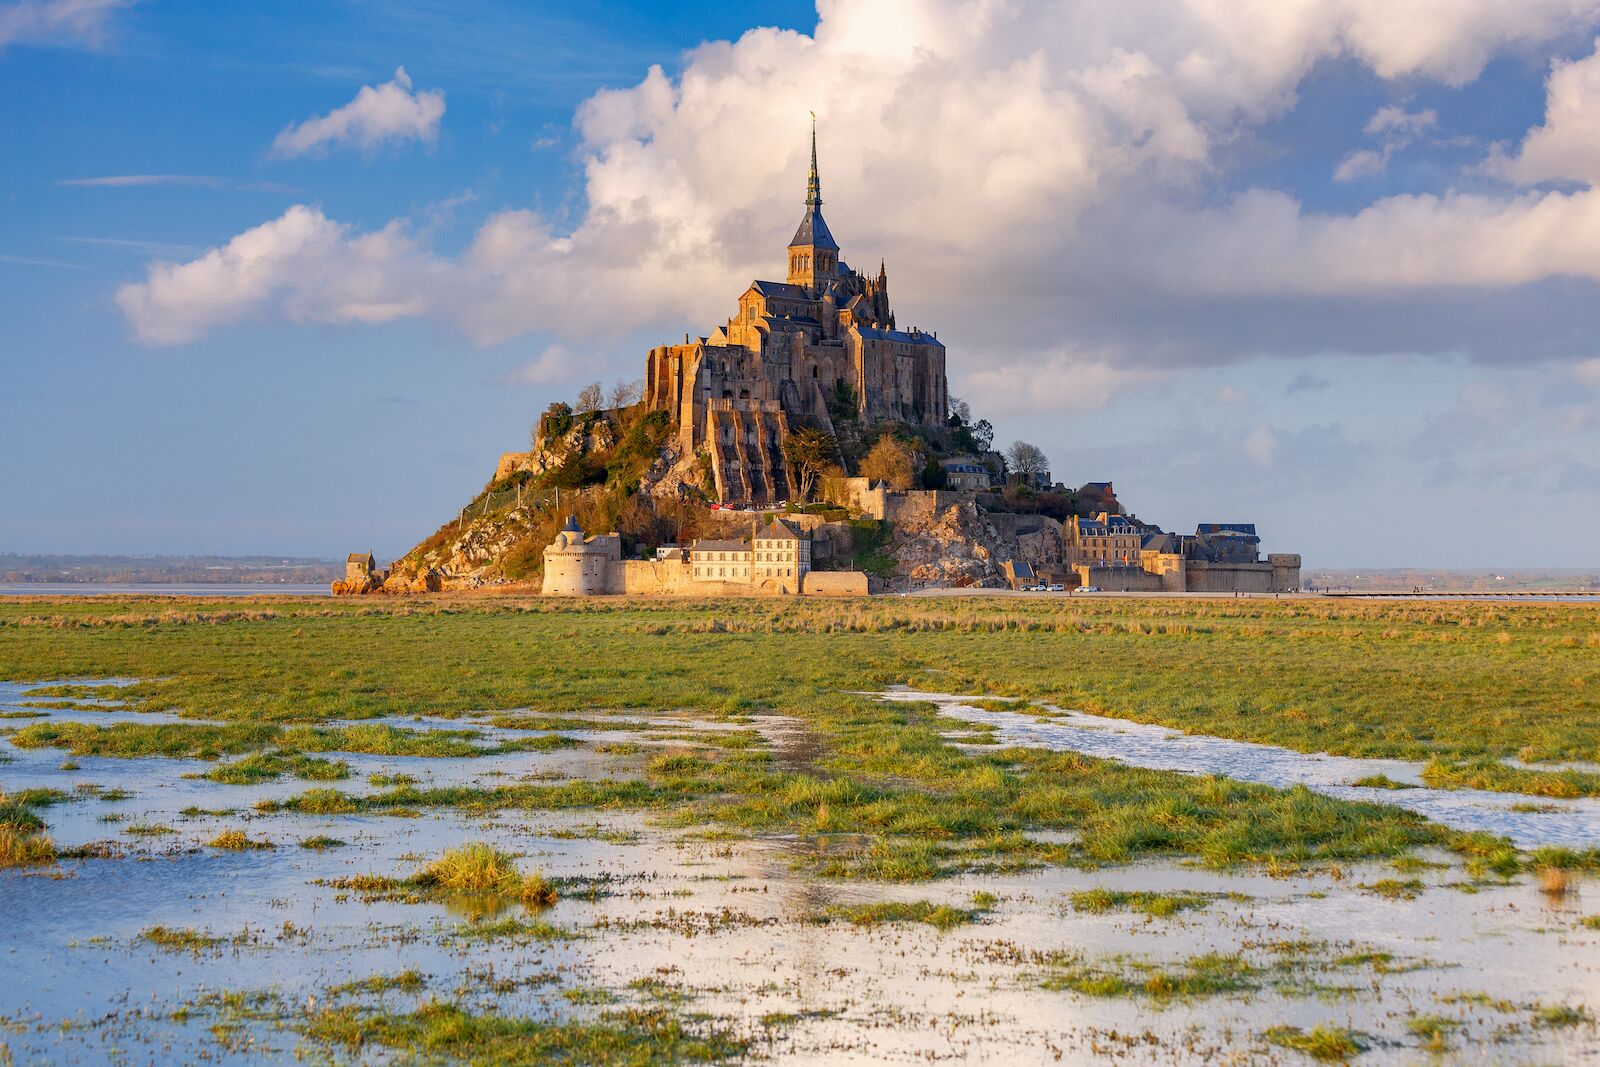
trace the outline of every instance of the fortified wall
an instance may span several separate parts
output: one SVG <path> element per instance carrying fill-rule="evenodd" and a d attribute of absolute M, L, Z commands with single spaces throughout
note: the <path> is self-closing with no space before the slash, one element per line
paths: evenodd
<path fill-rule="evenodd" d="M 552 543 L 545 549 L 542 594 L 551 596 L 635 595 L 640 596 L 755 597 L 799 595 L 844 596 L 868 595 L 868 577 L 860 571 L 833 572 L 803 571 L 797 576 L 767 577 L 765 572 L 782 570 L 762 557 L 743 564 L 746 577 L 726 580 L 695 578 L 695 565 L 689 551 L 679 550 L 667 558 L 648 560 L 623 560 L 619 535 L 614 533 L 586 536 L 571 517 Z M 751 557 L 757 549 L 771 556 L 775 540 L 752 542 Z M 785 534 L 794 543 L 792 532 Z"/>
<path fill-rule="evenodd" d="M 1142 564 L 1082 563 L 1071 567 L 1080 587 L 1116 592 L 1170 592 L 1274 594 L 1299 592 L 1301 559 L 1297 553 L 1269 554 L 1266 562 L 1234 563 L 1189 560 L 1166 554 L 1153 558 L 1147 556 Z"/>
<path fill-rule="evenodd" d="M 829 479 L 825 490 L 830 501 L 849 510 L 862 513 L 872 518 L 893 523 L 929 523 L 948 508 L 976 499 L 972 492 L 944 490 L 892 490 L 886 483 L 862 477 Z"/>

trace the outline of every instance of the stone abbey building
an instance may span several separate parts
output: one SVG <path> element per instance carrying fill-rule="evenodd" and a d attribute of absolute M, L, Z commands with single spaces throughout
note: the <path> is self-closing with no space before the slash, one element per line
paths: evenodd
<path fill-rule="evenodd" d="M 795 496 L 783 457 L 783 442 L 791 426 L 814 425 L 832 431 L 828 402 L 853 404 L 862 421 L 892 421 L 935 428 L 945 424 L 949 406 L 945 349 L 935 335 L 915 328 L 899 330 L 889 299 L 886 269 L 881 263 L 876 278 L 860 274 L 841 260 L 840 249 L 823 218 L 814 129 L 805 213 L 787 250 L 788 271 L 785 282 L 755 280 L 738 299 L 738 313 L 704 337 L 650 350 L 643 396 L 648 409 L 669 412 L 685 455 L 706 449 L 721 502 L 766 503 Z"/>

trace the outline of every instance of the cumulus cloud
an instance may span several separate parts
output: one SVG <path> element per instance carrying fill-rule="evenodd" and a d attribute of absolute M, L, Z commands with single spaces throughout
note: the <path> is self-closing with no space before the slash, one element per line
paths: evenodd
<path fill-rule="evenodd" d="M 1580 60 L 1556 63 L 1546 83 L 1547 102 L 1543 124 L 1529 131 L 1515 156 L 1495 155 L 1484 165 L 1488 172 L 1521 184 L 1563 180 L 1593 184 L 1600 180 L 1600 40 L 1594 53 Z"/>
<path fill-rule="evenodd" d="M 332 146 L 354 146 L 369 150 L 383 144 L 416 140 L 431 144 L 436 139 L 440 122 L 445 111 L 444 92 L 437 90 L 413 91 L 411 80 L 403 66 L 396 69 L 394 80 L 375 86 L 363 86 L 351 102 L 328 113 L 285 128 L 274 141 L 271 154 L 282 159 L 323 151 Z"/>
<path fill-rule="evenodd" d="M 117 10 L 130 6 L 135 0 L 18 0 L 0 7 L 0 48 L 16 43 L 27 44 L 74 44 L 94 47 L 102 43 L 108 31 L 111 18 Z"/>
<path fill-rule="evenodd" d="M 240 234 L 224 245 L 186 263 L 156 262 L 150 266 L 146 282 L 121 286 L 116 299 L 143 343 L 178 344 L 196 340 L 217 325 L 244 321 L 270 311 L 296 323 L 371 324 L 423 313 L 428 306 L 428 260 L 399 222 L 372 233 L 357 234 L 313 208 L 294 206 L 277 219 Z"/>
<path fill-rule="evenodd" d="M 1600 18 L 1600 0 L 1249 0 L 1140 0 L 1119 5 L 1035 0 L 822 0 L 814 35 L 764 28 L 687 53 L 676 81 L 653 67 L 635 87 L 598 92 L 576 112 L 587 211 L 567 230 L 531 209 L 492 214 L 458 257 L 440 257 L 403 220 L 364 234 L 302 205 L 188 264 L 160 264 L 118 296 L 138 336 L 150 344 L 190 340 L 228 322 L 266 315 L 334 324 L 418 315 L 449 322 L 483 345 L 534 332 L 574 341 L 660 328 L 663 339 L 723 322 L 744 283 L 782 270 L 782 249 L 799 214 L 806 163 L 806 112 L 819 114 L 824 198 L 846 260 L 866 264 L 885 254 L 901 323 L 940 329 L 973 401 L 1024 409 L 1048 389 L 1017 390 L 1016 380 L 1059 382 L 1070 403 L 1093 407 L 1119 392 L 1158 384 L 1173 367 L 1313 351 L 1477 351 L 1506 339 L 1504 359 L 1561 347 L 1529 292 L 1556 305 L 1594 305 L 1547 287 L 1565 279 L 1600 280 L 1600 195 L 1588 190 L 1386 197 L 1351 215 L 1310 212 L 1286 192 L 1255 188 L 1226 199 L 1210 195 L 1228 144 L 1293 106 L 1300 83 L 1319 62 L 1342 59 L 1364 64 L 1380 77 L 1468 83 L 1495 53 L 1587 27 Z M 1432 134 L 1436 115 L 1382 108 L 1367 125 L 1380 147 Z M 1437 304 L 1461 289 L 1474 292 L 1462 314 L 1436 315 Z M 343 119 L 305 134 L 309 145 L 347 136 Z M 1521 317 L 1484 296 L 1513 293 L 1526 305 Z"/>

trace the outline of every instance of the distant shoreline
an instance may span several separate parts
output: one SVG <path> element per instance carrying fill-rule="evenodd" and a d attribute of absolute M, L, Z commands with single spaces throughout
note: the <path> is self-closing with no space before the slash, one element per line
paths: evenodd
<path fill-rule="evenodd" d="M 876 594 L 873 600 L 992 597 L 1054 600 L 1058 601 L 1147 599 L 1219 601 L 1241 600 L 1334 601 L 1369 600 L 1567 603 L 1600 601 L 1600 594 L 1577 591 L 1452 591 L 1415 593 L 1403 591 L 1367 592 L 1232 593 L 1117 591 L 1042 593 L 995 588 L 945 587 L 922 589 L 902 594 Z M 226 598 L 244 600 L 292 600 L 331 598 L 327 585 L 255 583 L 40 583 L 0 583 L 0 598 L 51 600 L 92 598 L 173 599 Z M 487 587 L 391 597 L 381 595 L 347 599 L 377 604 L 396 599 L 543 599 L 537 589 L 522 585 L 515 587 Z M 583 603 L 612 603 L 620 606 L 640 600 L 655 602 L 698 602 L 708 598 L 673 596 L 616 596 L 584 598 Z M 790 603 L 794 597 L 773 597 Z M 548 598 L 565 602 L 572 598 Z"/>

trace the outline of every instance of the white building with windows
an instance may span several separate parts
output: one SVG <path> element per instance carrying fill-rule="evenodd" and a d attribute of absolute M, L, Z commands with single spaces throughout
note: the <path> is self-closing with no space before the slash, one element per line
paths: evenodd
<path fill-rule="evenodd" d="M 812 564 L 812 542 L 810 537 L 779 517 L 766 527 L 755 530 L 751 539 L 712 539 L 695 541 L 690 550 L 692 580 L 699 582 L 741 582 L 782 592 L 798 592 Z"/>

